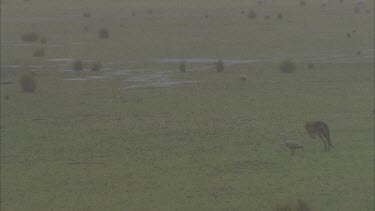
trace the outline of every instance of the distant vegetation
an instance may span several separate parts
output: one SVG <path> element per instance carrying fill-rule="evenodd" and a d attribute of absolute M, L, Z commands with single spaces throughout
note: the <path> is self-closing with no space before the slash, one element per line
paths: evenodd
<path fill-rule="evenodd" d="M 38 41 L 39 37 L 35 32 L 30 32 L 32 33 L 26 33 L 21 36 L 21 40 L 25 42 L 34 42 Z"/>
<path fill-rule="evenodd" d="M 33 54 L 33 57 L 41 57 L 45 56 L 45 52 L 44 48 L 40 48 L 36 50 L 35 50 Z"/>
<path fill-rule="evenodd" d="M 94 61 L 91 66 L 91 70 L 94 71 L 100 71 L 101 67 L 102 66 L 100 61 Z"/>
<path fill-rule="evenodd" d="M 293 73 L 296 67 L 295 63 L 290 59 L 286 59 L 288 60 L 284 60 L 280 65 L 279 68 L 282 73 Z"/>
<path fill-rule="evenodd" d="M 219 72 L 223 72 L 224 70 L 224 64 L 222 60 L 220 59 L 219 59 L 216 64 L 216 71 Z"/>
<path fill-rule="evenodd" d="M 248 18 L 251 19 L 255 19 L 257 16 L 256 12 L 252 10 L 251 9 L 248 13 Z"/>
<path fill-rule="evenodd" d="M 181 63 L 180 61 L 179 67 L 179 71 L 182 72 L 186 72 L 186 64 L 183 60 Z"/>
<path fill-rule="evenodd" d="M 109 33 L 108 29 L 104 28 L 101 28 L 98 33 L 99 38 L 106 39 L 110 38 L 109 37 Z"/>
<path fill-rule="evenodd" d="M 79 71 L 83 70 L 83 64 L 81 60 L 75 60 L 73 64 L 73 70 L 75 71 Z"/>
<path fill-rule="evenodd" d="M 47 44 L 47 39 L 44 37 L 40 39 L 40 43 L 43 44 Z"/>
<path fill-rule="evenodd" d="M 24 73 L 20 78 L 20 83 L 21 87 L 24 92 L 34 92 L 36 89 L 37 82 L 36 81 L 35 75 L 31 73 Z"/>

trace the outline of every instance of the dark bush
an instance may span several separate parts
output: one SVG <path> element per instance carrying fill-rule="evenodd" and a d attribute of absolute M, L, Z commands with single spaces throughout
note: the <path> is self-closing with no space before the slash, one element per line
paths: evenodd
<path fill-rule="evenodd" d="M 21 36 L 21 40 L 25 42 L 34 42 L 38 41 L 39 37 L 35 32 L 30 32 L 32 33 L 26 33 Z"/>
<path fill-rule="evenodd" d="M 94 71 L 100 71 L 101 67 L 102 66 L 100 61 L 96 61 L 92 63 L 91 66 L 91 70 Z"/>
<path fill-rule="evenodd" d="M 99 38 L 106 39 L 110 38 L 109 37 L 109 33 L 108 29 L 104 28 L 103 28 L 99 30 L 98 34 Z"/>
<path fill-rule="evenodd" d="M 85 12 L 84 11 L 83 16 L 89 18 L 91 17 L 91 13 L 87 12 Z"/>
<path fill-rule="evenodd" d="M 44 37 L 40 39 L 40 43 L 43 44 L 47 44 L 47 39 Z"/>
<path fill-rule="evenodd" d="M 280 65 L 279 68 L 282 73 L 293 73 L 296 67 L 296 66 L 292 60 L 290 59 L 286 59 L 288 60 L 284 60 Z"/>
<path fill-rule="evenodd" d="M 179 71 L 182 72 L 186 72 L 186 64 L 183 60 L 181 63 L 180 61 L 179 67 Z"/>
<path fill-rule="evenodd" d="M 73 70 L 75 71 L 79 71 L 83 70 L 83 64 L 81 60 L 75 60 L 73 64 Z"/>
<path fill-rule="evenodd" d="M 41 57 L 45 56 L 45 52 L 44 48 L 40 48 L 40 49 L 35 50 L 33 54 L 33 57 Z"/>
<path fill-rule="evenodd" d="M 248 13 L 248 18 L 251 19 L 255 19 L 257 16 L 256 12 L 252 10 L 251 9 Z"/>
<path fill-rule="evenodd" d="M 36 84 L 37 84 L 36 80 L 35 75 L 34 75 L 30 73 L 25 73 L 27 74 L 23 74 L 20 79 L 20 83 L 21 87 L 24 92 L 34 92 L 36 89 Z"/>
<path fill-rule="evenodd" d="M 219 59 L 216 64 L 216 71 L 219 72 L 223 72 L 224 70 L 224 64 L 222 60 L 220 59 Z"/>

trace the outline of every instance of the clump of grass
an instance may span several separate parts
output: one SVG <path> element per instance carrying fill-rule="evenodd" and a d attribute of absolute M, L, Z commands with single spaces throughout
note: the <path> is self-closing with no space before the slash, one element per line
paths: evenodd
<path fill-rule="evenodd" d="M 75 60 L 73 63 L 73 67 L 72 67 L 74 71 L 82 71 L 83 69 L 83 64 L 81 60 Z"/>
<path fill-rule="evenodd" d="M 250 10 L 248 13 L 248 15 L 247 15 L 249 19 L 255 19 L 257 16 L 256 12 L 254 10 Z"/>
<path fill-rule="evenodd" d="M 21 40 L 25 42 L 34 42 L 38 41 L 39 37 L 38 34 L 34 33 L 36 32 L 32 32 L 30 33 L 26 33 L 22 35 L 21 36 Z"/>
<path fill-rule="evenodd" d="M 40 39 L 40 43 L 44 45 L 47 44 L 47 39 L 44 37 Z"/>
<path fill-rule="evenodd" d="M 216 71 L 219 72 L 223 72 L 224 70 L 224 64 L 222 60 L 220 59 L 216 62 L 215 67 L 216 65 Z"/>
<path fill-rule="evenodd" d="M 22 75 L 21 75 L 20 79 L 20 83 L 21 87 L 24 92 L 34 92 L 36 89 L 37 82 L 34 74 L 30 73 L 26 73 Z"/>
<path fill-rule="evenodd" d="M 314 68 L 314 64 L 313 63 L 309 63 L 307 66 L 308 69 L 310 70 Z"/>
<path fill-rule="evenodd" d="M 33 54 L 33 57 L 41 57 L 45 56 L 45 52 L 44 48 L 40 48 L 36 50 L 35 50 Z"/>
<path fill-rule="evenodd" d="M 101 28 L 98 33 L 99 38 L 104 39 L 108 39 L 109 37 L 109 32 L 107 28 Z"/>
<path fill-rule="evenodd" d="M 84 17 L 89 18 L 91 17 L 91 13 L 87 12 L 84 12 L 83 15 Z"/>
<path fill-rule="evenodd" d="M 288 60 L 284 60 L 280 65 L 279 68 L 282 73 L 293 73 L 296 67 L 295 63 L 290 59 L 286 59 Z"/>
<path fill-rule="evenodd" d="M 248 80 L 248 76 L 244 74 L 240 75 L 240 80 L 245 82 L 246 81 Z"/>
<path fill-rule="evenodd" d="M 179 67 L 179 71 L 182 72 L 186 72 L 186 64 L 183 60 L 181 63 L 180 61 Z"/>
<path fill-rule="evenodd" d="M 101 67 L 102 66 L 100 61 L 94 61 L 91 65 L 91 70 L 94 71 L 100 71 Z"/>

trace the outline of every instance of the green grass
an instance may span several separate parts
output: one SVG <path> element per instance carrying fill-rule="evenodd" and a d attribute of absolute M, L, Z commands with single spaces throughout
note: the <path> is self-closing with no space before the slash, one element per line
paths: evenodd
<path fill-rule="evenodd" d="M 290 58 L 301 55 L 320 55 L 330 52 L 355 55 L 356 49 L 370 49 L 373 45 L 373 15 L 354 15 L 350 2 L 319 8 L 320 2 L 310 2 L 302 9 L 295 0 L 263 7 L 237 0 L 228 7 L 224 1 L 197 1 L 192 5 L 182 5 L 175 2 L 157 3 L 128 1 L 125 5 L 116 0 L 100 9 L 98 0 L 87 6 L 72 0 L 69 8 L 61 7 L 55 1 L 34 0 L 21 8 L 9 0 L 2 7 L 2 16 L 16 16 L 19 12 L 31 18 L 51 16 L 57 11 L 61 14 L 77 14 L 80 21 L 67 19 L 38 22 L 15 21 L 2 23 L 1 42 L 18 39 L 20 34 L 32 30 L 48 38 L 48 44 L 64 44 L 64 47 L 49 48 L 45 58 L 30 57 L 33 47 L 1 46 L 1 64 L 42 65 L 48 64 L 47 59 L 64 58 L 100 59 L 103 63 L 119 62 L 119 69 L 144 68 L 171 70 L 170 77 L 183 80 L 197 80 L 201 83 L 155 88 L 124 89 L 129 83 L 126 75 L 106 80 L 76 81 L 61 80 L 65 78 L 96 75 L 96 72 L 61 72 L 52 66 L 45 67 L 37 71 L 38 89 L 33 93 L 23 93 L 18 84 L 1 84 L 1 210 L 232 210 L 272 210 L 276 204 L 300 198 L 307 202 L 313 210 L 330 211 L 374 210 L 374 119 L 369 117 L 374 107 L 374 62 L 363 57 L 344 63 L 315 63 L 313 71 L 306 68 L 309 61 L 296 60 L 296 71 L 292 74 L 281 74 L 278 69 L 279 61 L 225 66 L 225 71 L 217 75 L 214 68 L 209 71 L 189 71 L 183 74 L 177 71 L 178 64 L 164 65 L 146 62 L 150 59 L 167 57 L 186 58 Z M 325 153 L 321 142 L 311 139 L 303 127 L 306 120 L 323 120 L 330 126 L 332 141 L 336 148 L 331 152 Z M 255 8 L 259 15 L 284 13 L 284 22 L 273 18 L 266 22 L 261 19 L 251 20 L 239 13 L 241 8 Z M 306 149 L 291 157 L 280 133 L 304 145 Z M 23 72 L 23 68 L 1 69 L 1 81 L 16 81 Z M 109 40 L 97 39 L 97 29 L 106 25 L 112 34 Z M 344 35 L 355 26 L 359 28 L 350 41 Z M 90 11 L 92 17 L 88 19 L 82 16 L 82 11 Z M 118 17 L 110 16 L 121 10 L 129 10 Z M 239 78 L 243 73 L 249 77 L 245 84 Z M 202 18 L 206 11 L 211 11 L 209 20 Z M 133 59 L 141 62 L 132 65 L 125 62 Z M 89 25 L 89 32 L 82 31 L 85 23 Z M 153 9 L 153 18 L 146 13 L 149 8 Z M 131 18 L 131 10 L 137 11 L 137 16 Z M 87 45 L 74 45 L 73 42 L 85 42 Z"/>

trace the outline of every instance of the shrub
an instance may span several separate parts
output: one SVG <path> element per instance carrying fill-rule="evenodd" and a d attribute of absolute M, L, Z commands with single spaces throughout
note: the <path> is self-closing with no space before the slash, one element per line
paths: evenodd
<path fill-rule="evenodd" d="M 277 16 L 277 18 L 281 20 L 282 18 L 283 20 L 283 14 L 281 13 L 280 12 Z"/>
<path fill-rule="evenodd" d="M 270 18 L 270 16 L 269 15 L 265 15 L 264 18 L 265 20 L 269 20 Z"/>
<path fill-rule="evenodd" d="M 252 10 L 251 9 L 248 13 L 248 18 L 251 19 L 255 19 L 257 16 L 256 12 Z"/>
<path fill-rule="evenodd" d="M 40 43 L 43 44 L 47 44 L 47 39 L 44 37 L 40 39 Z"/>
<path fill-rule="evenodd" d="M 153 13 L 153 10 L 151 9 L 150 9 L 146 12 L 150 15 L 154 14 Z"/>
<path fill-rule="evenodd" d="M 40 48 L 40 49 L 35 50 L 33 54 L 33 57 L 41 57 L 45 56 L 45 52 L 44 48 Z"/>
<path fill-rule="evenodd" d="M 248 77 L 247 75 L 243 74 L 244 75 L 240 75 L 240 80 L 243 81 L 247 81 Z"/>
<path fill-rule="evenodd" d="M 179 67 L 179 71 L 182 72 L 186 72 L 186 64 L 183 60 L 181 63 L 180 61 Z"/>
<path fill-rule="evenodd" d="M 37 83 L 34 75 L 30 73 L 25 73 L 27 74 L 23 74 L 20 78 L 20 83 L 21 87 L 24 92 L 34 92 L 36 89 L 36 85 Z"/>
<path fill-rule="evenodd" d="M 92 71 L 99 71 L 101 68 L 101 62 L 100 61 L 96 61 L 92 63 L 91 68 Z"/>
<path fill-rule="evenodd" d="M 36 42 L 39 38 L 39 36 L 34 32 L 30 32 L 32 33 L 26 33 L 21 36 L 21 40 L 25 42 Z"/>
<path fill-rule="evenodd" d="M 133 16 L 137 16 L 136 15 L 135 11 L 131 11 L 131 15 Z"/>
<path fill-rule="evenodd" d="M 109 33 L 108 29 L 104 28 L 103 28 L 99 30 L 98 34 L 99 38 L 105 39 L 109 38 Z"/>
<path fill-rule="evenodd" d="M 75 60 L 73 64 L 73 70 L 75 71 L 79 71 L 83 70 L 83 65 L 82 61 L 78 60 Z"/>
<path fill-rule="evenodd" d="M 314 68 L 314 64 L 313 63 L 309 63 L 307 66 L 308 69 L 310 70 Z"/>
<path fill-rule="evenodd" d="M 84 11 L 83 16 L 89 18 L 91 17 L 91 13 L 87 12 L 85 12 Z"/>
<path fill-rule="evenodd" d="M 290 73 L 294 72 L 294 71 L 296 67 L 296 66 L 292 60 L 290 59 L 286 59 L 288 60 L 284 60 L 280 65 L 279 68 L 282 73 Z"/>
<path fill-rule="evenodd" d="M 223 72 L 224 70 L 224 64 L 222 60 L 220 59 L 219 59 L 216 64 L 216 71 L 219 72 Z"/>
<path fill-rule="evenodd" d="M 306 2 L 302 0 L 302 1 L 299 2 L 299 5 L 302 6 L 306 6 Z"/>

